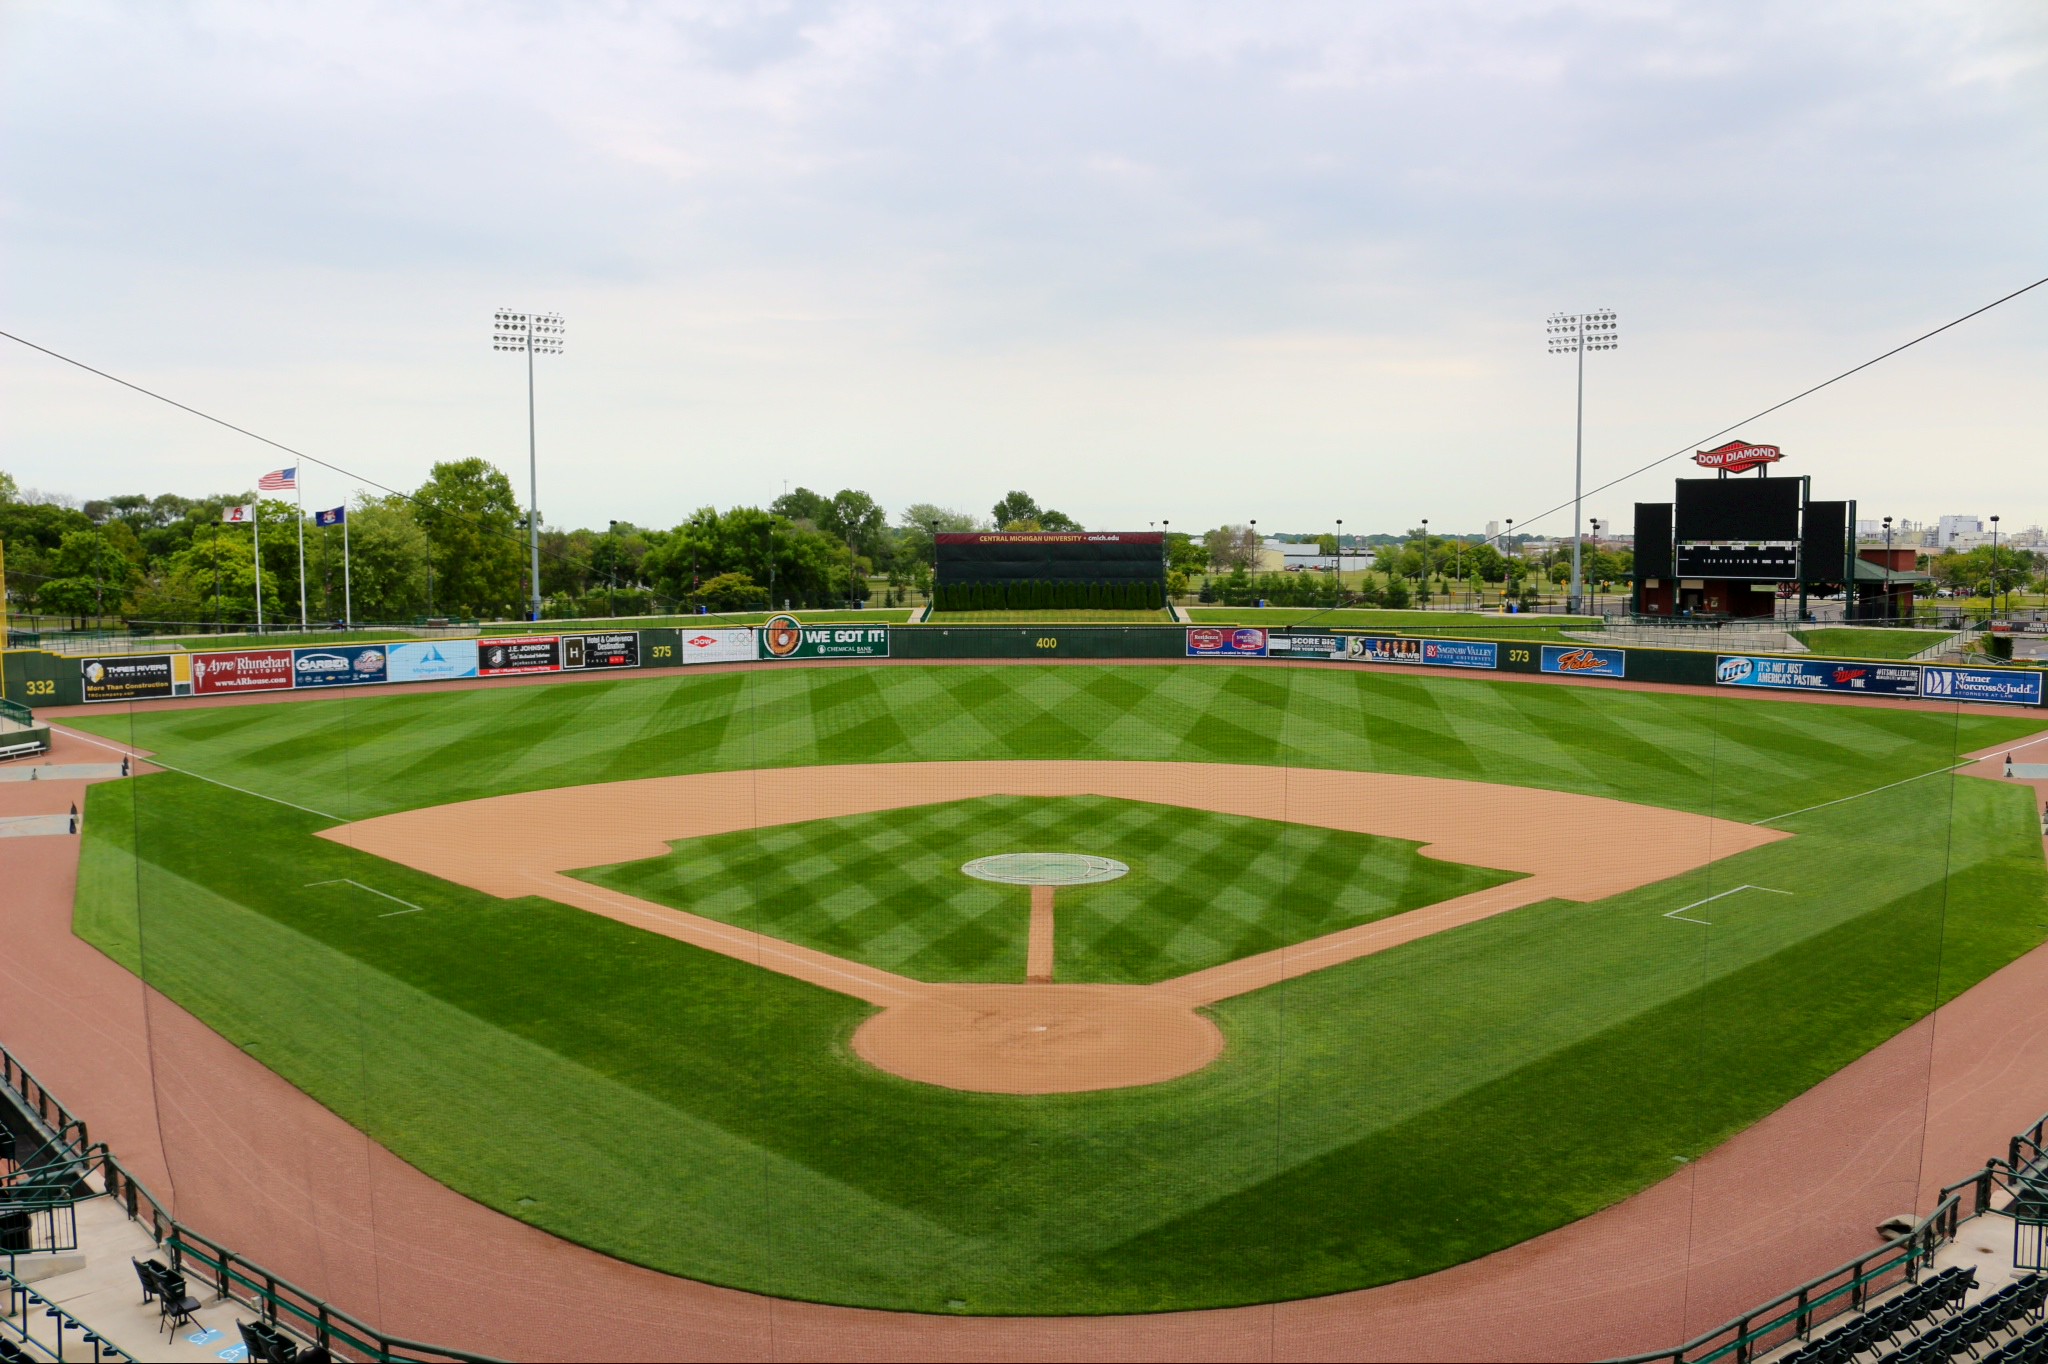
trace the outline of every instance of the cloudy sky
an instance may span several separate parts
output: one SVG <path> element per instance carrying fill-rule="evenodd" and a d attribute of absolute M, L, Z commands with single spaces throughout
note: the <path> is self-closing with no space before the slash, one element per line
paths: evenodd
<path fill-rule="evenodd" d="M 1546 313 L 1615 307 L 1624 345 L 1587 363 L 1588 486 L 1669 452 L 2048 273 L 2048 8 L 2020 3 L 1170 3 L 518 4 L 105 4 L 10 0 L 0 11 L 0 326 L 393 486 L 412 487 L 433 460 L 481 454 L 525 477 L 524 366 L 488 346 L 495 306 L 563 312 L 569 351 L 540 362 L 541 505 L 550 522 L 670 524 L 701 503 L 765 502 L 790 483 L 982 510 L 1013 486 L 1100 528 L 1258 519 L 1263 529 L 1466 527 L 1539 513 L 1571 495 L 1572 362 L 1544 353 Z M 2048 286 L 1739 434 L 1780 444 L 1821 496 L 1859 497 L 1864 516 L 2002 512 L 2009 528 L 2048 518 Z M 73 494 L 235 490 L 281 461 L 257 445 L 0 341 L 0 465 L 24 484 Z M 1588 514 L 1626 519 L 1630 501 L 1666 495 L 1675 464 L 1589 501 Z M 340 500 L 356 483 L 309 467 L 309 500 Z"/>

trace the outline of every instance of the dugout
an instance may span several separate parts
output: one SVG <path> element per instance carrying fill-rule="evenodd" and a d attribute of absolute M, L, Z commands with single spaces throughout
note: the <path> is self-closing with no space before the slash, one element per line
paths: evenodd
<path fill-rule="evenodd" d="M 939 611 L 1060 609 L 1157 610 L 1165 605 L 1165 536 L 1158 532 L 955 532 L 936 535 L 935 605 Z"/>
<path fill-rule="evenodd" d="M 1859 572 L 1852 533 L 1856 501 L 1813 500 L 1807 476 L 1770 478 L 1770 465 L 1781 457 L 1776 447 L 1734 443 L 1694 456 L 1702 466 L 1719 470 L 1715 478 L 1676 479 L 1673 501 L 1635 504 L 1633 602 L 1637 614 L 1672 617 L 1750 619 L 1775 617 L 1782 601 L 1798 620 L 1805 618 L 1809 597 L 1850 593 L 1852 615 Z M 1756 477 L 1734 477 L 1753 467 Z"/>

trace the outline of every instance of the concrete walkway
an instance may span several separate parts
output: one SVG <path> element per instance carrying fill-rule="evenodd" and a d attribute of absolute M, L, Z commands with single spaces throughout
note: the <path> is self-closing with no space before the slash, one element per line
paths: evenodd
<path fill-rule="evenodd" d="M 203 1304 L 191 1324 L 166 1334 L 155 1302 L 144 1305 L 133 1261 L 151 1258 L 168 1263 L 139 1223 L 130 1221 L 114 1201 L 103 1196 L 76 1205 L 79 1250 L 60 1254 L 17 1257 L 13 1272 L 39 1294 L 138 1361 L 235 1361 L 249 1358 L 236 1326 L 237 1320 L 257 1321 L 258 1314 L 233 1301 L 217 1299 L 208 1285 L 188 1275 L 188 1291 Z M 54 1358 L 55 1323 L 32 1303 L 27 1324 L 31 1336 Z M 81 1357 L 80 1336 L 67 1332 L 64 1359 Z"/>
<path fill-rule="evenodd" d="M 94 781 L 118 778 L 124 775 L 121 763 L 46 763 L 29 766 L 0 766 L 0 782 L 71 781 Z"/>
<path fill-rule="evenodd" d="M 73 817 L 68 814 L 58 814 L 0 817 L 0 838 L 61 835 L 68 836 L 74 833 Z"/>

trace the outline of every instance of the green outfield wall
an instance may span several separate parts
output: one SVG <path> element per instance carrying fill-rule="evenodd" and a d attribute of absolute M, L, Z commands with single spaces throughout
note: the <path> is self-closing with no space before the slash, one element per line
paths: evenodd
<path fill-rule="evenodd" d="M 1906 662 L 1473 638 L 1457 635 L 1238 626 L 1132 625 L 907 626 L 831 623 L 813 626 L 780 616 L 765 626 L 664 627 L 432 640 L 349 641 L 343 644 L 76 656 L 31 649 L 5 652 L 5 698 L 33 708 L 262 692 L 346 688 L 539 674 L 586 675 L 693 666 L 817 662 L 1079 660 L 1285 661 L 1364 664 L 1437 672 L 1546 675 L 1596 686 L 1608 682 L 1971 702 L 2039 709 L 2048 703 L 2041 669 L 1960 667 Z"/>

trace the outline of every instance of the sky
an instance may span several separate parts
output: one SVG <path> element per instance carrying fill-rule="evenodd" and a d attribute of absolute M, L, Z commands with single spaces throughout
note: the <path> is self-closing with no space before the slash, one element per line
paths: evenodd
<path fill-rule="evenodd" d="M 308 505 L 420 482 L 433 461 L 481 455 L 527 486 L 526 365 L 489 346 L 495 308 L 561 312 L 568 348 L 535 364 L 540 507 L 550 524 L 674 524 L 700 505 L 764 504 L 789 487 L 866 489 L 892 510 L 930 501 L 982 513 L 1011 487 L 1104 530 L 1258 521 L 1262 530 L 1474 530 L 1495 519 L 1567 534 L 1574 462 L 1575 362 L 1544 350 L 1549 313 L 1615 308 L 1622 346 L 1586 358 L 1584 480 L 1590 490 L 2048 274 L 2048 7 L 2025 3 L 1397 3 L 612 3 L 108 4 L 12 0 L 0 8 L 0 327 L 349 470 L 305 466 Z M 1863 517 L 2000 513 L 2009 529 L 2048 519 L 2048 285 L 1734 434 L 1779 445 L 1820 497 L 1856 497 Z M 25 486 L 78 496 L 239 491 L 284 455 L 0 340 L 0 466 Z M 1586 515 L 1627 523 L 1633 501 L 1668 499 L 1676 461 L 1585 500 Z"/>

